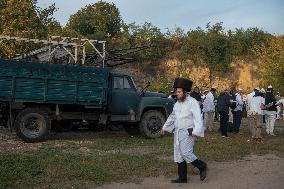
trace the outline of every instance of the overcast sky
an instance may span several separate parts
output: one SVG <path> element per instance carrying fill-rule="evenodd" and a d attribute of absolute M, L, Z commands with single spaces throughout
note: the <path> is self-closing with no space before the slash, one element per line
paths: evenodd
<path fill-rule="evenodd" d="M 113 2 L 119 9 L 123 20 L 127 23 L 135 22 L 140 25 L 146 22 L 150 22 L 154 25 L 159 27 L 164 33 L 167 28 L 172 29 L 178 26 L 187 31 L 195 28 L 199 26 L 204 28 L 208 22 L 214 23 L 219 22 L 223 22 L 223 25 L 226 29 L 257 27 L 274 34 L 284 34 L 284 0 L 106 0 L 109 2 Z M 59 10 L 55 13 L 55 17 L 62 25 L 66 24 L 70 16 L 86 5 L 97 2 L 99 0 L 38 0 L 38 5 L 43 8 L 44 8 L 53 3 L 54 3 Z"/>

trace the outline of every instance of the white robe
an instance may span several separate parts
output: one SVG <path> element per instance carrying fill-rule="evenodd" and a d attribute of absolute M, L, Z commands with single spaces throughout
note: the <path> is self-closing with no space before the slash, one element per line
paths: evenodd
<path fill-rule="evenodd" d="M 255 94 L 254 90 L 252 93 L 251 91 L 251 93 L 247 95 L 246 100 L 247 107 L 247 111 L 250 111 L 250 107 L 249 104 L 250 104 L 252 99 Z"/>
<path fill-rule="evenodd" d="M 193 153 L 194 140 L 191 134 L 190 136 L 187 129 L 193 128 L 192 134 L 200 137 L 204 137 L 204 131 L 201 113 L 200 107 L 198 103 L 193 97 L 187 96 L 184 102 L 176 102 L 174 106 L 173 111 L 168 118 L 166 122 L 163 127 L 163 130 L 172 133 L 174 130 L 174 161 L 181 164 L 184 160 L 188 163 L 190 163 L 197 159 L 197 158 Z"/>
<path fill-rule="evenodd" d="M 236 105 L 237 105 L 235 109 L 232 111 L 242 111 L 243 109 L 243 101 L 241 96 L 238 92 L 236 95 Z"/>
<path fill-rule="evenodd" d="M 214 97 L 212 93 L 210 91 L 205 97 L 203 104 L 203 112 L 214 112 L 215 110 Z"/>

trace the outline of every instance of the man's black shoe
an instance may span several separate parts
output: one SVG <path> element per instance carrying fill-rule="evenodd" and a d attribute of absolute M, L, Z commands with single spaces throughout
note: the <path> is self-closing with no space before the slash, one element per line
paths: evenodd
<path fill-rule="evenodd" d="M 204 162 L 200 160 L 196 159 L 195 161 L 191 162 L 191 164 L 198 168 L 200 173 L 200 180 L 202 181 L 206 178 L 207 174 L 207 164 Z"/>
<path fill-rule="evenodd" d="M 187 179 L 182 179 L 178 178 L 174 180 L 171 180 L 172 183 L 187 183 Z"/>
<path fill-rule="evenodd" d="M 200 179 L 201 181 L 205 180 L 205 179 L 207 175 L 207 166 L 205 163 L 204 167 L 200 170 Z"/>

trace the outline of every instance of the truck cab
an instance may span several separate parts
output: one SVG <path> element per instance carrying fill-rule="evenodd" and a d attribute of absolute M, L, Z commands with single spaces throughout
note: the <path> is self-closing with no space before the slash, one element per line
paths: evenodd
<path fill-rule="evenodd" d="M 111 73 L 111 78 L 109 83 L 111 91 L 109 97 L 108 112 L 110 113 L 112 122 L 120 122 L 124 124 L 125 131 L 132 132 L 139 131 L 147 137 L 151 138 L 155 138 L 160 136 L 159 132 L 165 121 L 171 112 L 173 107 L 174 102 L 171 98 L 167 98 L 165 94 L 155 92 L 151 92 L 139 91 L 136 86 L 132 77 L 126 74 L 116 73 Z"/>

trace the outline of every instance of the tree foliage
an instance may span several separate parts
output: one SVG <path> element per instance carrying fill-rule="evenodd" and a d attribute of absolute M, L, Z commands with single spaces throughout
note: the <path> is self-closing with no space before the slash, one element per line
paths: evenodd
<path fill-rule="evenodd" d="M 154 26 L 150 23 L 146 22 L 142 26 L 136 25 L 133 23 L 128 26 L 129 30 L 128 30 L 130 37 L 130 42 L 131 46 L 149 46 L 149 48 L 145 50 L 135 54 L 136 58 L 141 61 L 146 60 L 151 60 L 155 61 L 155 60 L 163 58 L 166 54 L 166 50 L 165 48 L 167 41 L 164 35 L 160 30 L 158 27 Z"/>
<path fill-rule="evenodd" d="M 53 14 L 56 9 L 54 4 L 45 9 L 41 9 L 36 6 L 37 0 L 0 0 L 0 35 L 6 35 L 23 37 L 34 38 L 46 38 L 49 34 L 53 34 L 57 32 L 60 32 L 61 28 L 60 24 L 52 17 Z M 18 53 L 29 52 L 35 48 L 34 44 L 30 44 L 17 42 L 6 42 L 0 44 L 0 55 L 6 57 L 12 57 Z"/>
<path fill-rule="evenodd" d="M 227 33 L 221 23 L 217 23 L 211 26 L 209 22 L 204 30 L 199 27 L 196 29 L 189 31 L 185 40 L 181 48 L 180 57 L 181 61 L 189 59 L 198 64 L 205 64 L 209 68 L 210 72 L 210 80 L 212 80 L 214 75 L 222 75 L 230 70 L 230 66 L 234 57 L 240 56 L 255 55 L 253 50 L 255 46 L 262 46 L 267 47 L 269 42 L 271 39 L 271 35 L 257 28 L 248 28 L 247 30 L 241 29 L 236 29 L 235 31 L 229 30 Z"/>
<path fill-rule="evenodd" d="M 77 32 L 83 36 L 86 36 L 95 37 L 98 35 L 110 36 L 113 37 L 120 33 L 121 27 L 122 22 L 119 10 L 118 9 L 113 3 L 109 3 L 101 1 L 97 2 L 98 3 L 88 5 L 80 10 L 78 12 L 71 16 L 68 22 L 67 27 Z"/>
<path fill-rule="evenodd" d="M 189 31 L 185 31 L 178 27 L 171 31 L 164 33 L 157 27 L 149 22 L 139 25 L 132 23 L 128 24 L 123 21 L 118 8 L 112 3 L 101 1 L 86 6 L 70 17 L 66 26 L 62 28 L 58 22 L 52 16 L 57 9 L 54 3 L 45 9 L 38 8 L 36 0 L 0 0 L 0 35 L 7 35 L 34 38 L 46 38 L 51 35 L 60 35 L 72 37 L 77 37 L 88 38 L 107 41 L 107 50 L 114 49 L 128 48 L 142 46 L 150 46 L 148 48 L 130 55 L 140 62 L 148 62 L 157 63 L 164 59 L 169 58 L 178 59 L 181 63 L 178 67 L 177 75 L 167 76 L 167 79 L 163 79 L 163 75 L 157 73 L 157 83 L 153 85 L 155 89 L 164 91 L 169 89 L 171 83 L 169 78 L 173 79 L 176 76 L 183 76 L 187 77 L 190 73 L 189 64 L 193 63 L 198 66 L 206 66 L 209 70 L 210 82 L 217 76 L 220 78 L 230 71 L 231 64 L 235 58 L 242 57 L 254 57 L 258 56 L 262 63 L 260 71 L 263 77 L 262 81 L 263 85 L 272 84 L 283 92 L 283 64 L 283 45 L 284 43 L 283 36 L 276 37 L 258 28 L 237 28 L 233 30 L 225 30 L 222 23 L 218 23 L 212 24 L 208 23 L 204 29 L 200 27 Z M 38 47 L 33 44 L 14 42 L 2 42 L 0 45 L 0 56 L 5 57 L 12 57 L 16 54 L 25 53 L 33 50 Z"/>
<path fill-rule="evenodd" d="M 282 95 L 284 92 L 284 36 L 279 36 L 277 37 L 273 37 L 271 41 L 270 42 L 269 47 L 257 46 L 255 50 L 255 51 L 259 56 L 261 61 L 260 70 L 262 76 L 262 80 L 261 81 L 263 86 L 265 86 L 272 85 L 276 90 L 281 92 Z"/>

